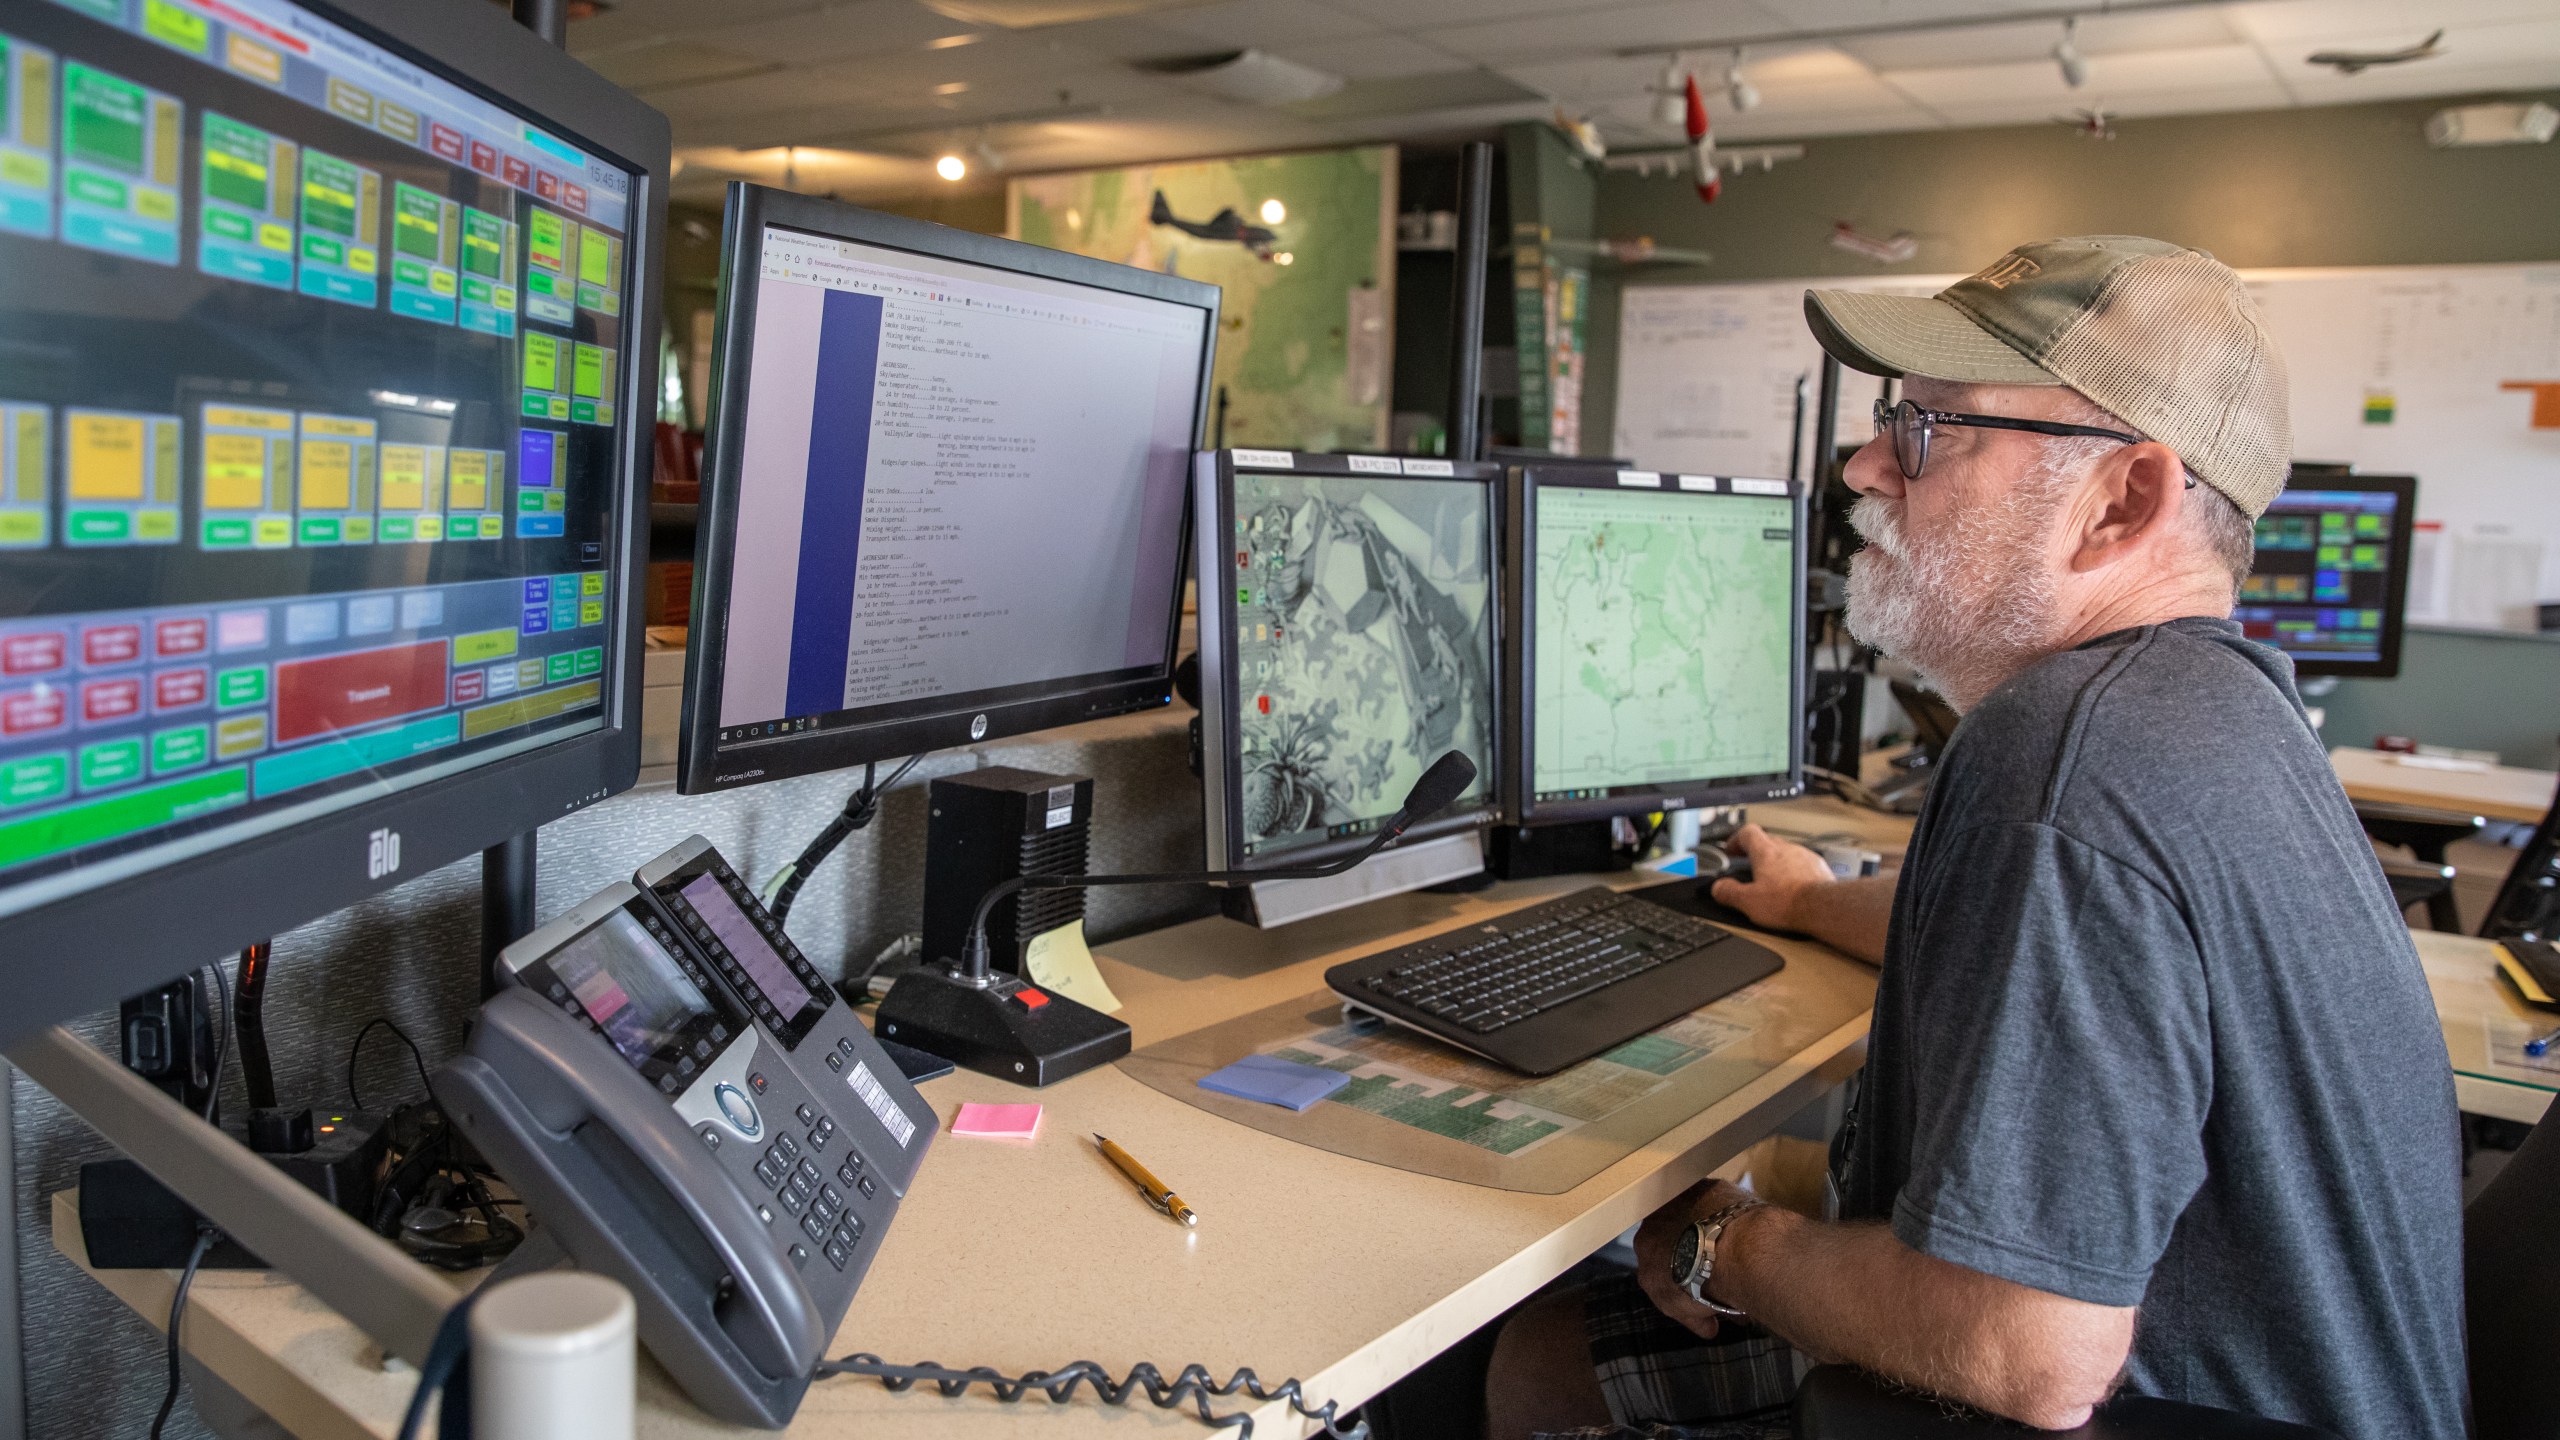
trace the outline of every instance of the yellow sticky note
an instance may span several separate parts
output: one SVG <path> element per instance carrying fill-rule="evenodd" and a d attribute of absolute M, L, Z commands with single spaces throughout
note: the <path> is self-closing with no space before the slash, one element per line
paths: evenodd
<path fill-rule="evenodd" d="M 1103 979 L 1088 948 L 1081 919 L 1035 937 L 1026 950 L 1025 973 L 1037 985 L 1101 1012 L 1114 1014 L 1122 1004 Z"/>

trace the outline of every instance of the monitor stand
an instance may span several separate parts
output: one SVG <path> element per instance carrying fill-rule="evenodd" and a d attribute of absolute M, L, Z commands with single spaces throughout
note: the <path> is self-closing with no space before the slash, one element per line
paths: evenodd
<path fill-rule="evenodd" d="M 1343 874 L 1316 880 L 1269 881 L 1227 888 L 1220 893 L 1225 915 L 1266 929 L 1325 914 L 1370 901 L 1477 874 L 1486 867 L 1480 833 L 1471 830 L 1426 841 L 1398 844 Z"/>

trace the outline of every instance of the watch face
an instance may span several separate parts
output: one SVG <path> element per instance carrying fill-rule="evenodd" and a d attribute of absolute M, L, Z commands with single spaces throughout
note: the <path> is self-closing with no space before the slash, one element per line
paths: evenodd
<path fill-rule="evenodd" d="M 1683 1229 L 1676 1241 L 1670 1264 L 1672 1278 L 1677 1282 L 1685 1282 L 1694 1268 L 1698 1252 L 1698 1230 L 1693 1224 Z"/>

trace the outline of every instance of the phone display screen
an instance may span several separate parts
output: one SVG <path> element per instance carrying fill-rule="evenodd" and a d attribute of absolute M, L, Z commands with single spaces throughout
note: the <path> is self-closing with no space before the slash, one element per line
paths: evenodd
<path fill-rule="evenodd" d="M 645 1073 L 680 1056 L 698 1031 L 723 1019 L 715 1005 L 629 913 L 619 910 L 546 958 L 549 969 L 623 1057 Z"/>
<path fill-rule="evenodd" d="M 786 1026 L 794 1023 L 816 998 L 738 905 L 717 877 L 706 873 L 686 884 L 681 892 L 713 933 L 727 946 L 745 972 L 775 1008 Z"/>

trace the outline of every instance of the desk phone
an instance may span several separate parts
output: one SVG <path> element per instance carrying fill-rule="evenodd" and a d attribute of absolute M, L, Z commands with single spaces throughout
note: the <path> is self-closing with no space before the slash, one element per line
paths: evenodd
<path fill-rule="evenodd" d="M 708 841 L 696 835 L 505 950 L 496 962 L 503 989 L 485 1006 L 464 1053 L 435 1076 L 434 1091 L 450 1116 L 524 1199 L 534 1221 L 579 1267 L 619 1279 L 636 1297 L 640 1339 L 704 1411 L 731 1422 L 779 1429 L 794 1413 L 937 1129 L 936 1115 Z"/>

